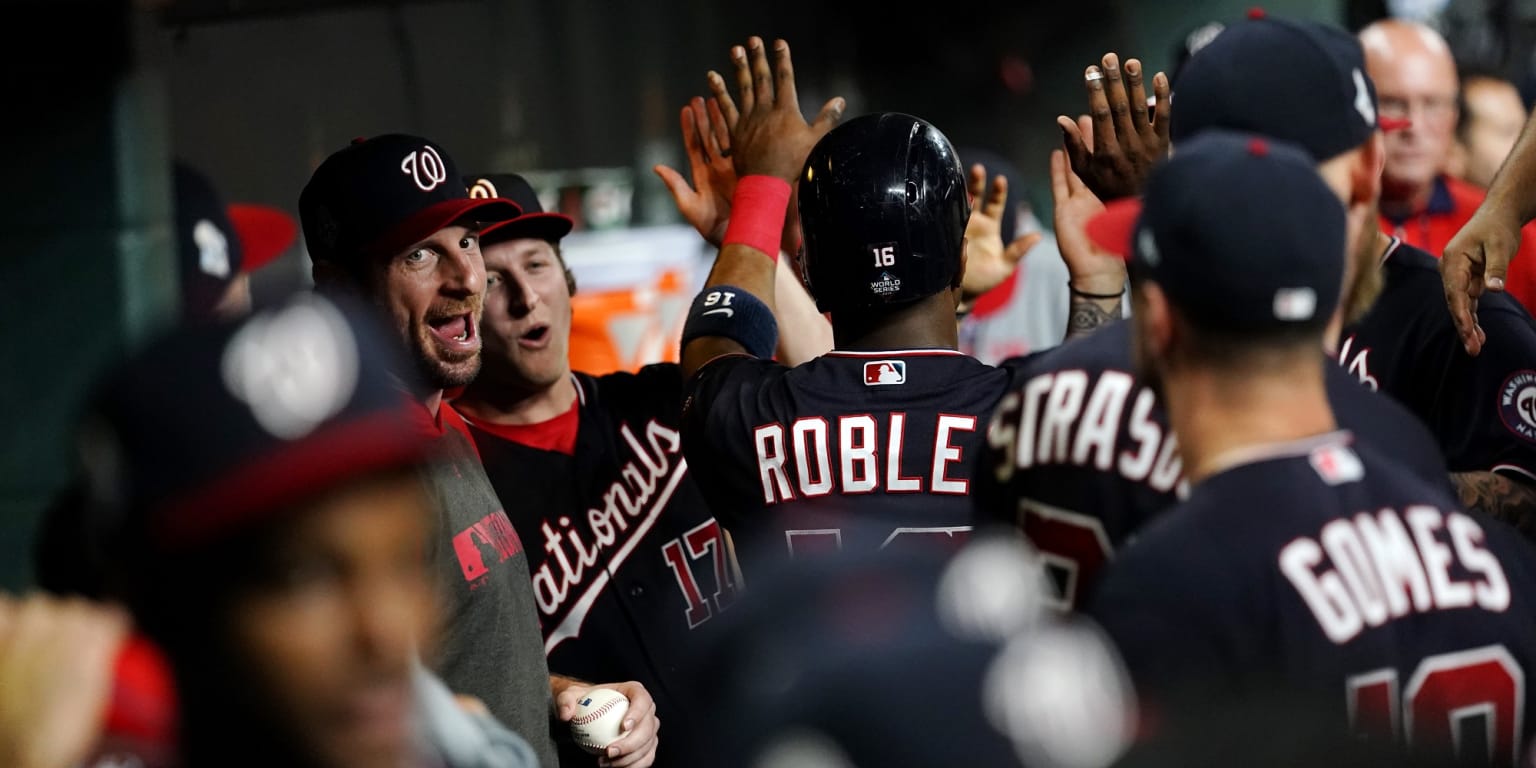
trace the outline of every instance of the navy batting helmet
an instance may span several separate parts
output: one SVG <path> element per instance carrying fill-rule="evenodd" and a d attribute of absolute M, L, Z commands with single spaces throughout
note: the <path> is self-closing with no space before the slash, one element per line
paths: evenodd
<path fill-rule="evenodd" d="M 856 118 L 833 129 L 811 150 L 799 182 L 799 208 L 804 234 L 804 269 L 806 282 L 821 312 L 896 306 L 925 298 L 955 284 L 960 271 L 965 228 L 970 211 L 964 170 L 950 141 L 931 124 L 907 114 L 883 113 Z"/>

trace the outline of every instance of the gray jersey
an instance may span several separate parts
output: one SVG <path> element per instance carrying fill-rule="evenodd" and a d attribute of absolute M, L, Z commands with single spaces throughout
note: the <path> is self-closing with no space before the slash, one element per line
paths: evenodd
<path fill-rule="evenodd" d="M 425 476 L 439 506 L 438 536 L 430 553 L 440 582 L 442 617 L 437 654 L 430 664 L 453 692 L 479 697 L 497 719 L 531 742 L 543 766 L 559 765 L 550 729 L 552 706 L 549 677 L 537 616 L 526 553 L 483 469 L 458 415 L 445 405 L 440 410 L 446 427 L 438 441 L 439 456 Z"/>

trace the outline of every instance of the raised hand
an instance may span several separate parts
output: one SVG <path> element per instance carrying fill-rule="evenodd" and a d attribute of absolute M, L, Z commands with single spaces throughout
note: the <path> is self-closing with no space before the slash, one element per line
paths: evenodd
<path fill-rule="evenodd" d="M 697 230 L 706 241 L 718 248 L 726 230 L 730 211 L 730 201 L 736 185 L 736 174 L 730 158 L 729 129 L 718 98 L 706 99 L 696 97 L 681 109 L 680 120 L 685 150 L 688 156 L 692 186 L 675 169 L 659 164 L 652 169 L 666 185 L 684 219 Z"/>
<path fill-rule="evenodd" d="M 961 292 L 967 297 L 975 297 L 987 292 L 1012 276 L 1024 254 L 1042 239 L 1041 233 L 1024 234 L 1005 245 L 1001 235 L 1001 221 L 1005 211 L 1008 191 L 1006 178 L 1001 175 L 994 177 L 989 187 L 984 166 L 977 164 L 971 167 L 968 178 L 968 191 L 973 201 L 973 209 L 966 228 L 967 257 Z"/>
<path fill-rule="evenodd" d="M 776 176 L 792 183 L 796 180 L 811 149 L 839 120 L 846 104 L 841 97 L 828 100 L 814 121 L 807 124 L 799 107 L 789 46 L 782 40 L 774 41 L 774 63 L 771 69 L 762 38 L 751 37 L 746 48 L 734 47 L 731 52 L 738 92 L 736 102 L 721 101 L 723 116 L 731 129 L 731 158 L 738 176 L 757 175 Z M 711 83 L 717 78 L 712 72 Z"/>
<path fill-rule="evenodd" d="M 0 764 L 22 768 L 67 768 L 84 760 L 99 737 L 111 695 L 115 659 L 129 631 L 129 621 L 122 611 L 77 600 L 63 600 L 37 595 L 16 601 L 0 594 Z"/>
<path fill-rule="evenodd" d="M 1105 206 L 1072 170 L 1064 150 L 1054 150 L 1050 159 L 1051 186 L 1054 204 L 1054 225 L 1058 248 L 1069 273 L 1069 315 L 1066 339 L 1084 336 L 1122 316 L 1121 294 L 1124 290 L 1127 272 L 1123 258 L 1096 247 L 1087 234 L 1087 224 L 1096 215 L 1105 210 Z"/>
<path fill-rule="evenodd" d="M 1521 245 L 1521 223 L 1518 217 L 1502 207 L 1490 203 L 1491 198 L 1476 211 L 1472 217 L 1446 246 L 1440 265 L 1445 296 L 1455 324 L 1465 349 L 1471 356 L 1479 353 L 1486 337 L 1477 320 L 1478 299 L 1488 290 L 1502 290 L 1510 261 Z"/>
<path fill-rule="evenodd" d="M 1102 67 L 1090 65 L 1084 74 L 1090 113 L 1075 121 L 1065 115 L 1057 117 L 1072 170 L 1099 199 L 1104 201 L 1137 195 L 1153 165 L 1167 154 L 1169 143 L 1170 86 L 1167 76 L 1159 71 L 1153 78 L 1155 106 L 1149 110 L 1143 80 L 1142 64 L 1136 59 L 1127 60 L 1122 74 L 1117 55 L 1111 52 L 1102 57 Z"/>

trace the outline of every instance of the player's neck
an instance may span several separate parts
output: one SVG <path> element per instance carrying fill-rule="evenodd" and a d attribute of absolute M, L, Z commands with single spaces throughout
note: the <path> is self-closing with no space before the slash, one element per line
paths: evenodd
<path fill-rule="evenodd" d="M 1323 334 L 1323 344 L 1324 350 L 1330 358 L 1336 358 L 1344 322 L 1344 312 L 1342 306 L 1332 317 Z"/>
<path fill-rule="evenodd" d="M 846 351 L 871 351 L 913 349 L 958 349 L 958 332 L 954 317 L 954 300 L 950 291 L 942 291 L 920 301 L 885 313 L 864 315 L 834 314 L 832 319 L 835 349 Z"/>
<path fill-rule="evenodd" d="M 551 385 L 534 389 L 522 389 L 512 386 L 500 386 L 490 382 L 478 382 L 480 386 L 473 385 L 454 403 L 457 409 L 480 421 L 510 425 L 543 423 L 569 411 L 577 396 L 574 382 L 568 372 Z"/>
<path fill-rule="evenodd" d="M 1177 436 L 1188 482 L 1195 485 L 1224 468 L 1223 456 L 1262 445 L 1287 442 L 1334 431 L 1337 427 L 1328 401 L 1322 368 L 1323 360 L 1319 357 L 1315 366 L 1296 366 L 1289 370 L 1241 377 L 1205 370 L 1187 371 L 1168 379 L 1164 395 L 1170 423 Z"/>

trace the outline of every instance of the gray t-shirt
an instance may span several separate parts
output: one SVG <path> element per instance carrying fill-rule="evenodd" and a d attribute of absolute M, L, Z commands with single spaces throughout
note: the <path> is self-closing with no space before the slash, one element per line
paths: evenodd
<path fill-rule="evenodd" d="M 430 554 L 440 585 L 441 624 L 437 652 L 430 664 L 452 691 L 480 698 L 495 717 L 531 743 L 543 767 L 559 766 L 551 731 L 552 700 L 549 677 L 535 605 L 527 559 L 520 540 L 486 476 L 458 416 L 446 405 L 441 407 L 442 435 L 437 441 L 437 458 L 425 474 L 440 509 L 437 538 Z"/>

